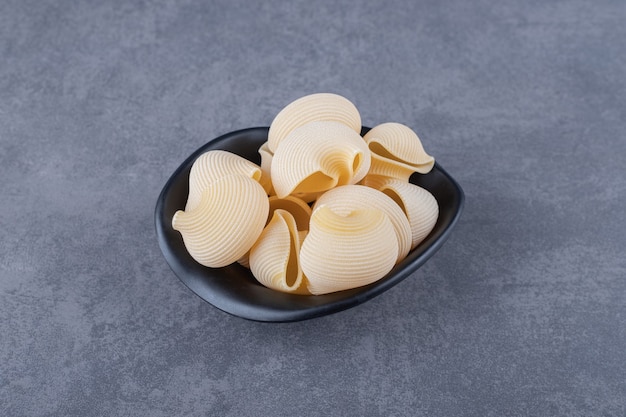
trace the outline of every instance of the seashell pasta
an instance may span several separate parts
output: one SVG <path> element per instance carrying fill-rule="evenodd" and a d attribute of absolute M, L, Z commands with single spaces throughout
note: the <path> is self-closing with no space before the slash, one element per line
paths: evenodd
<path fill-rule="evenodd" d="M 411 249 L 413 249 L 427 237 L 434 227 L 437 221 L 439 214 L 439 209 L 437 201 L 432 194 L 425 189 L 414 184 L 406 182 L 393 178 L 384 177 L 373 175 L 368 175 L 363 179 L 362 184 L 372 187 L 384 193 L 394 200 L 401 208 L 407 216 L 411 228 L 412 238 Z"/>
<path fill-rule="evenodd" d="M 227 175 L 209 184 L 205 189 L 198 204 L 190 210 L 183 211 L 179 210 L 173 216 L 172 227 L 181 233 L 186 248 L 190 255 L 199 263 L 205 266 L 216 268 L 228 265 L 243 257 L 255 242 L 264 228 L 269 210 L 269 203 L 265 192 L 260 184 L 252 178 L 242 175 Z"/>
<path fill-rule="evenodd" d="M 385 123 L 372 128 L 364 137 L 372 154 L 372 162 L 369 174 L 380 175 L 397 178 L 407 181 L 414 172 L 425 174 L 429 172 L 434 165 L 434 158 L 426 153 L 419 138 L 411 128 L 399 123 Z"/>
<path fill-rule="evenodd" d="M 189 176 L 189 192 L 184 210 L 177 210 L 172 219 L 172 227 L 181 233 L 183 243 L 193 259 L 205 267 L 220 268 L 236 262 L 247 268 L 261 285 L 273 290 L 300 295 L 316 295 L 332 293 L 370 284 L 384 277 L 431 233 L 439 217 L 439 206 L 433 195 L 425 189 L 409 182 L 409 177 L 415 173 L 426 174 L 434 167 L 434 158 L 426 153 L 418 136 L 411 128 L 399 123 L 381 123 L 361 138 L 361 116 L 352 102 L 338 94 L 320 93 L 302 97 L 283 108 L 272 121 L 267 140 L 257 149 L 262 161 L 259 165 L 226 150 L 212 150 L 201 155 L 193 162 Z"/>
<path fill-rule="evenodd" d="M 339 185 L 353 184 L 361 180 L 368 172 L 371 162 L 370 152 L 362 138 L 347 126 L 337 122 L 311 122 L 294 130 L 283 141 L 274 154 L 271 165 L 271 176 L 273 185 L 278 197 L 283 198 L 291 194 L 302 193 L 306 194 L 323 192 Z"/>
<path fill-rule="evenodd" d="M 249 262 L 250 268 L 255 278 L 262 284 L 269 288 L 283 292 L 302 294 L 309 294 L 299 260 L 301 242 L 294 217 L 287 210 L 277 209 L 269 222 L 250 251 Z"/>
<path fill-rule="evenodd" d="M 227 175 L 238 174 L 247 176 L 257 181 L 261 179 L 262 172 L 260 167 L 252 162 L 240 156 L 227 151 L 219 150 L 213 150 L 200 155 L 194 162 L 190 171 L 189 184 L 189 194 L 185 210 L 191 210 L 198 204 L 205 188 L 214 181 Z"/>
<path fill-rule="evenodd" d="M 301 267 L 308 281 L 308 290 L 315 295 L 336 292 L 369 284 L 380 279 L 393 268 L 398 251 L 396 234 L 389 218 L 381 209 L 360 209 L 341 214 L 333 210 L 329 206 L 321 205 L 313 211 L 309 233 L 302 244 L 300 256 Z"/>
<path fill-rule="evenodd" d="M 274 153 L 277 149 L 279 144 L 294 130 L 299 127 L 314 121 L 333 121 L 341 123 L 349 127 L 358 134 L 360 134 L 361 128 L 361 119 L 360 114 L 354 104 L 344 97 L 336 94 L 328 93 L 317 93 L 302 97 L 290 103 L 278 113 L 272 122 L 268 134 L 268 148 Z"/>
<path fill-rule="evenodd" d="M 337 213 L 345 215 L 355 210 L 370 208 L 374 208 L 380 210 L 388 216 L 394 228 L 398 247 L 397 262 L 403 259 L 410 252 L 412 237 L 411 228 L 408 219 L 402 210 L 390 197 L 379 191 L 363 185 L 347 185 L 345 186 L 337 187 L 323 194 L 316 202 L 313 208 L 314 210 L 320 205 L 326 205 Z"/>

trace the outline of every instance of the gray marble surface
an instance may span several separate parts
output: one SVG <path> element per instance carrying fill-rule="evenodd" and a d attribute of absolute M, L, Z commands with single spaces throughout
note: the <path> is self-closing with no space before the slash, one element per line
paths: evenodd
<path fill-rule="evenodd" d="M 564 416 L 626 416 L 626 24 L 625 1 L 319 1 L 67 1 L 1 0 L 0 15 L 0 416 Z M 167 178 L 187 156 L 210 139 L 238 128 L 268 125 L 279 110 L 291 100 L 313 92 L 336 92 L 355 102 L 366 126 L 394 120 L 415 128 L 429 152 L 460 182 L 466 193 L 465 212 L 450 239 L 432 259 L 402 283 L 363 305 L 331 316 L 290 324 L 255 323 L 227 315 L 196 297 L 172 274 L 157 245 L 153 216 L 156 199 Z"/>

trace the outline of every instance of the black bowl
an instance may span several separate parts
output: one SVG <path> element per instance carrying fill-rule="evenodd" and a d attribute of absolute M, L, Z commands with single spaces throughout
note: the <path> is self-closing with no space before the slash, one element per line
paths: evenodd
<path fill-rule="evenodd" d="M 413 273 L 441 247 L 459 218 L 464 202 L 464 194 L 458 183 L 437 163 L 427 175 L 415 174 L 409 180 L 433 193 L 439 205 L 439 218 L 430 235 L 384 277 L 376 282 L 362 287 L 324 295 L 298 295 L 288 294 L 269 289 L 258 283 L 249 270 L 236 263 L 226 267 L 213 269 L 200 265 L 188 254 L 180 234 L 171 227 L 171 220 L 177 210 L 184 209 L 188 193 L 188 180 L 191 167 L 196 158 L 206 151 L 219 149 L 230 151 L 256 163 L 260 163 L 258 149 L 267 139 L 268 127 L 255 127 L 228 133 L 207 143 L 196 151 L 183 162 L 168 180 L 158 198 L 155 211 L 155 219 L 158 242 L 168 264 L 181 281 L 202 299 L 223 311 L 245 319 L 268 322 L 288 322 L 315 318 L 350 308 L 362 303 L 384 292 Z M 362 135 L 370 129 L 364 127 Z"/>

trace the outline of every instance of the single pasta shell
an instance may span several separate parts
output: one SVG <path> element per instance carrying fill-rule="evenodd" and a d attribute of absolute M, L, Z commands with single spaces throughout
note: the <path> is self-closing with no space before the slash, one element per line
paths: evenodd
<path fill-rule="evenodd" d="M 361 118 L 357 109 L 354 104 L 344 97 L 333 93 L 317 93 L 302 97 L 290 103 L 279 112 L 271 123 L 268 134 L 269 149 L 276 153 L 279 144 L 294 130 L 299 127 L 314 121 L 333 121 L 341 123 L 349 127 L 358 134 L 360 134 L 361 128 Z"/>
<path fill-rule="evenodd" d="M 358 287 L 372 283 L 384 277 L 394 266 L 398 251 L 396 235 L 388 216 L 382 210 L 374 209 L 355 210 L 345 214 L 339 214 L 325 204 L 315 209 L 312 215 L 310 230 L 303 243 L 300 254 L 301 267 L 308 281 L 308 289 L 313 294 L 319 295 Z"/>
<path fill-rule="evenodd" d="M 326 205 L 339 214 L 345 215 L 355 210 L 370 208 L 374 208 L 383 211 L 389 218 L 393 226 L 396 233 L 398 252 L 397 262 L 401 261 L 410 252 L 412 237 L 411 228 L 408 219 L 402 210 L 390 197 L 379 191 L 363 185 L 347 185 L 334 188 L 326 192 L 319 197 L 313 208 L 314 211 L 319 205 Z"/>
<path fill-rule="evenodd" d="M 297 231 L 300 243 L 302 242 L 308 233 L 309 224 L 308 223 L 308 219 L 310 219 L 310 207 L 307 205 L 309 208 L 309 214 L 306 225 L 302 224 L 303 229 L 299 229 L 300 225 L 294 215 L 294 219 L 296 222 L 296 226 L 298 229 Z M 244 256 L 237 260 L 237 264 L 238 263 L 245 268 L 250 269 L 250 260 L 249 262 L 250 250 Z M 273 210 L 270 208 L 270 218 L 273 214 Z M 271 207 L 271 201 L 272 197 L 270 197 L 270 207 Z M 267 220 L 269 224 L 269 221 L 271 218 Z M 304 219 L 300 219 L 301 222 Z"/>
<path fill-rule="evenodd" d="M 368 172 L 371 162 L 370 153 L 365 143 L 359 135 L 349 128 L 341 123 L 329 121 L 309 123 L 294 130 L 283 141 L 280 147 L 274 154 L 271 166 L 271 178 L 277 196 L 283 198 L 291 194 L 312 194 L 322 192 L 339 185 L 353 184 L 361 180 Z"/>
<path fill-rule="evenodd" d="M 269 204 L 267 196 L 261 185 L 252 178 L 242 175 L 227 175 L 213 182 L 206 187 L 197 206 L 190 210 L 184 211 L 179 210 L 174 214 L 172 222 L 173 228 L 181 233 L 186 248 L 190 255 L 199 263 L 205 266 L 214 268 L 226 266 L 242 258 L 255 242 L 264 228 L 269 210 Z"/>
<path fill-rule="evenodd" d="M 433 195 L 425 189 L 414 184 L 392 178 L 367 175 L 361 183 L 379 190 L 394 200 L 401 208 L 405 213 L 411 226 L 412 238 L 411 250 L 417 247 L 430 233 L 434 227 L 437 221 L 439 213 L 439 209 L 437 201 Z"/>
<path fill-rule="evenodd" d="M 299 257 L 301 243 L 295 220 L 289 212 L 278 208 L 273 214 L 272 218 L 263 231 L 250 251 L 249 262 L 251 270 L 254 276 L 260 283 L 269 288 L 283 292 L 299 294 L 310 294 L 300 266 Z"/>
<path fill-rule="evenodd" d="M 296 222 L 297 230 L 309 230 L 309 223 L 312 211 L 310 206 L 306 202 L 299 198 L 294 196 L 288 196 L 282 199 L 272 195 L 269 199 L 270 212 L 269 213 L 268 222 L 271 220 L 275 211 L 280 209 L 285 210 L 291 214 Z"/>
<path fill-rule="evenodd" d="M 194 162 L 190 171 L 189 182 L 189 194 L 185 210 L 191 210 L 197 206 L 206 187 L 218 179 L 228 175 L 238 174 L 247 176 L 257 181 L 261 179 L 262 172 L 260 167 L 252 162 L 240 156 L 224 150 L 211 150 L 199 156 Z"/>
<path fill-rule="evenodd" d="M 371 129 L 364 137 L 372 154 L 372 163 L 369 174 L 381 175 L 398 178 L 407 181 L 412 173 L 417 172 L 424 174 L 430 172 L 435 162 L 434 158 L 426 153 L 418 136 L 412 129 L 402 124 L 393 122 L 379 125 Z"/>

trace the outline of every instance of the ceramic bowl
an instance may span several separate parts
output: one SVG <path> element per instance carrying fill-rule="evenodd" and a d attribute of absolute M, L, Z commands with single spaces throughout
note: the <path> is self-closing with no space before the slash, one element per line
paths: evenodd
<path fill-rule="evenodd" d="M 189 173 L 194 160 L 205 151 L 221 149 L 232 152 L 258 164 L 261 160 L 257 150 L 267 139 L 268 127 L 254 127 L 229 133 L 210 141 L 190 155 L 175 171 L 165 185 L 158 198 L 155 211 L 155 220 L 158 242 L 165 258 L 172 270 L 187 287 L 201 298 L 224 312 L 249 320 L 268 322 L 289 322 L 315 318 L 344 310 L 363 303 L 384 292 L 411 275 L 437 251 L 449 236 L 460 215 L 464 202 L 464 194 L 458 183 L 437 163 L 429 174 L 413 174 L 409 181 L 430 191 L 437 200 L 439 207 L 439 218 L 434 228 L 426 239 L 414 249 L 383 278 L 367 286 L 329 294 L 308 296 L 283 293 L 264 287 L 256 281 L 249 270 L 236 263 L 226 267 L 213 269 L 198 264 L 187 252 L 180 233 L 172 228 L 171 221 L 175 212 L 184 208 L 187 199 Z M 362 135 L 370 129 L 363 127 Z"/>

